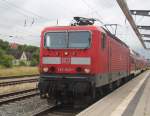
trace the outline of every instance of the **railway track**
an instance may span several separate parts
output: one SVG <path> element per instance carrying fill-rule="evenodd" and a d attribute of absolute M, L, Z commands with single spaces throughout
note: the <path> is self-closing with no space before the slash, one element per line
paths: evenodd
<path fill-rule="evenodd" d="M 65 106 L 65 108 L 60 105 L 46 105 L 32 112 L 26 114 L 29 116 L 74 116 L 78 113 L 80 113 L 78 112 L 82 110 L 76 110 L 72 108 L 70 109 L 71 108 L 66 108 Z"/>
<path fill-rule="evenodd" d="M 39 95 L 39 91 L 38 93 L 37 89 L 31 89 L 27 90 L 16 92 L 5 94 L 0 95 L 0 105 L 6 104 L 17 101 L 23 99 L 38 95 Z"/>
<path fill-rule="evenodd" d="M 0 115 L 1 113 L 2 109 L 6 109 L 13 112 L 12 108 L 16 106 L 17 107 L 13 109 L 16 110 L 14 114 L 17 113 L 23 116 L 74 116 L 78 113 L 84 109 L 75 109 L 70 107 L 66 108 L 61 106 L 63 105 L 59 105 L 57 106 L 53 104 L 49 105 L 48 105 L 46 100 L 44 101 L 41 100 L 39 96 L 38 97 L 39 93 L 37 90 L 38 89 L 30 89 L 32 90 L 21 91 L 13 93 L 6 94 L 0 95 Z M 104 96 L 102 98 L 109 94 L 109 93 L 106 92 Z M 20 111 L 20 110 L 22 110 L 21 114 Z M 110 93 L 113 92 L 112 90 Z M 4 113 L 7 111 L 3 110 L 5 111 Z M 28 111 L 25 110 L 29 110 L 30 111 Z M 34 97 L 34 102 L 33 100 Z M 20 105 L 15 105 L 18 104 Z M 31 105 L 34 104 L 36 105 Z M 27 111 L 26 112 L 25 112 L 23 111 Z M 38 102 L 40 103 L 37 103 Z"/>
<path fill-rule="evenodd" d="M 75 111 L 71 110 L 73 111 L 67 110 L 61 110 L 65 108 L 61 107 L 61 105 L 57 105 L 57 106 L 52 103 L 50 106 L 50 104 L 46 104 L 46 103 L 42 105 L 39 105 L 39 107 L 35 109 L 30 111 L 31 112 L 27 112 L 24 114 L 22 115 L 25 116 L 23 115 L 28 116 L 50 116 L 54 115 L 61 116 L 74 116 L 76 114 Z M 11 105 L 13 104 L 17 104 L 17 102 L 21 102 L 27 99 L 29 102 L 31 98 L 32 100 L 32 97 L 36 96 L 39 97 L 38 94 L 39 96 L 39 91 L 38 93 L 37 89 L 32 89 L 28 90 L 22 91 L 11 93 L 0 95 L 0 107 L 3 107 L 4 104 L 4 106 L 6 105 L 10 106 L 9 105 L 12 107 Z M 26 107 L 28 107 L 27 105 Z"/>
<path fill-rule="evenodd" d="M 56 106 L 54 105 L 49 106 L 51 105 L 45 105 L 40 108 L 32 112 L 27 113 L 28 116 L 40 116 L 45 115 L 52 111 L 56 109 Z"/>
<path fill-rule="evenodd" d="M 30 77 L 39 76 L 39 74 L 36 74 L 32 75 L 28 75 L 16 76 L 12 76 L 4 77 L 0 77 L 0 80 L 12 79 L 23 78 Z"/>
<path fill-rule="evenodd" d="M 0 79 L 0 87 L 3 86 L 14 85 L 18 84 L 27 83 L 37 82 L 39 77 L 38 76 L 35 76 L 31 77 L 25 77 L 21 78 L 23 77 L 18 78 L 14 78 L 10 79 L 12 78 L 4 79 Z"/>
<path fill-rule="evenodd" d="M 5 107 L 3 106 L 8 106 L 12 107 L 12 103 L 15 104 L 17 104 L 17 102 L 25 102 L 26 100 L 29 101 L 34 97 L 39 95 L 39 91 L 38 93 L 37 89 L 31 89 L 27 90 L 21 91 L 9 93 L 0 95 L 0 108 Z M 25 116 L 23 115 L 27 116 L 39 116 L 46 115 L 51 112 L 57 109 L 57 106 L 53 105 L 46 104 L 42 105 L 35 109 L 36 110 L 31 110 L 30 112 L 26 112 L 26 113 L 22 115 Z"/>

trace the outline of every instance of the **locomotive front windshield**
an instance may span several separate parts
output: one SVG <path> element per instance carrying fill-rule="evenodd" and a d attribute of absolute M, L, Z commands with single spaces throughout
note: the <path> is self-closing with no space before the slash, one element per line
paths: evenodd
<path fill-rule="evenodd" d="M 90 44 L 90 38 L 91 40 L 90 33 L 91 32 L 85 31 L 72 31 L 68 32 L 49 32 L 45 34 L 44 41 L 44 46 L 47 48 L 58 48 L 56 49 L 63 48 L 89 48 Z"/>

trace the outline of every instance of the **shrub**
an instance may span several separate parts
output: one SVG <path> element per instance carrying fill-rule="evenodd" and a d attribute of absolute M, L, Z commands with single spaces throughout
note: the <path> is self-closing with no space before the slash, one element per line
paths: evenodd
<path fill-rule="evenodd" d="M 31 66 L 37 66 L 38 65 L 38 61 L 34 59 L 32 59 L 30 65 Z"/>
<path fill-rule="evenodd" d="M 26 65 L 25 61 L 20 61 L 19 64 L 21 66 L 26 66 Z"/>
<path fill-rule="evenodd" d="M 13 65 L 12 60 L 13 62 L 14 57 L 10 55 L 3 55 L 1 58 L 1 65 L 8 68 L 12 67 Z"/>
<path fill-rule="evenodd" d="M 0 54 L 3 55 L 5 53 L 3 49 L 0 48 Z"/>

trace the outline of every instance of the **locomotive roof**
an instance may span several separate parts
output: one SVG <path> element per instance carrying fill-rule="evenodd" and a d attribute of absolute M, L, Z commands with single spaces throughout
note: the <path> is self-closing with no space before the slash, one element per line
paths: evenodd
<path fill-rule="evenodd" d="M 126 47 L 129 48 L 126 44 L 117 37 L 110 32 L 103 28 L 104 27 L 89 25 L 85 25 L 87 26 L 59 26 L 47 27 L 42 31 L 44 32 L 52 30 L 52 31 L 56 31 L 71 30 L 87 30 L 91 31 L 98 30 L 102 32 L 107 33 L 108 36 L 109 34 L 109 36 L 117 41 Z"/>
<path fill-rule="evenodd" d="M 99 30 L 96 26 L 92 26 L 88 25 L 89 26 L 85 25 L 87 26 L 60 26 L 46 27 L 44 30 L 44 31 L 51 30 L 57 31 L 62 30 Z"/>

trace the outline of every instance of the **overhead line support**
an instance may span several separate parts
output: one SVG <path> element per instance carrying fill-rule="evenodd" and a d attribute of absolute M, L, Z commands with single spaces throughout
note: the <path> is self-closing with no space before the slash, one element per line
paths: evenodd
<path fill-rule="evenodd" d="M 117 2 L 122 10 L 124 14 L 129 22 L 132 28 L 136 34 L 140 41 L 143 47 L 146 49 L 146 45 L 145 45 L 141 35 L 138 29 L 137 28 L 137 27 L 132 17 L 132 15 L 129 9 L 125 0 L 117 0 Z"/>

